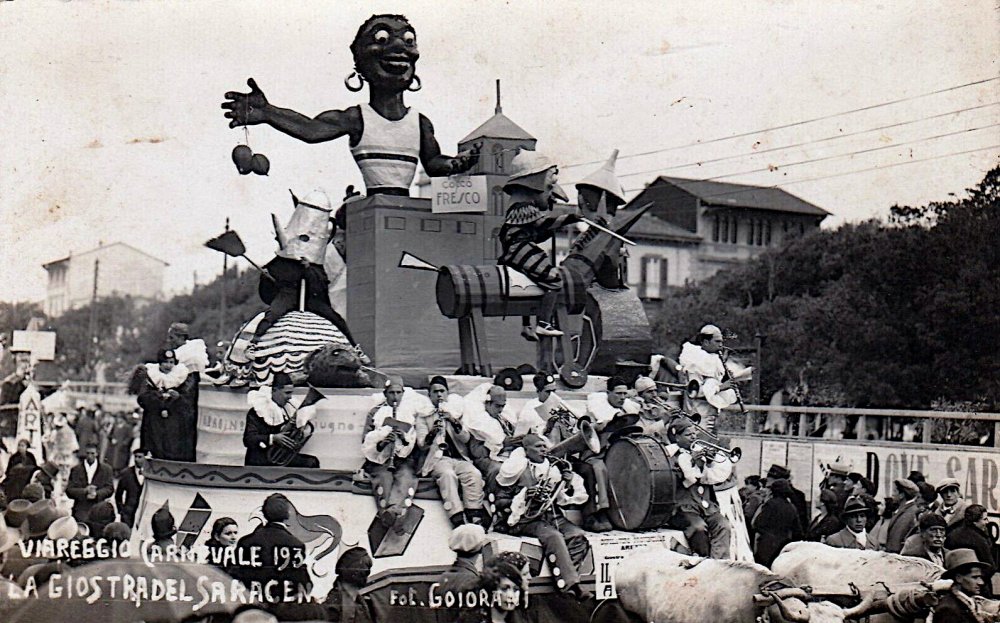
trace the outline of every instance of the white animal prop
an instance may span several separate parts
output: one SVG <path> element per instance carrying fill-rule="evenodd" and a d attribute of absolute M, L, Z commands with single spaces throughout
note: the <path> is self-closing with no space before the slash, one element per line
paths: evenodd
<path fill-rule="evenodd" d="M 623 561 L 616 570 L 615 579 L 618 598 L 624 609 L 637 615 L 642 621 L 652 623 L 756 623 L 765 609 L 772 623 L 841 623 L 869 609 L 872 599 L 867 599 L 847 610 L 827 601 L 811 602 L 807 592 L 790 584 L 761 565 L 747 562 L 698 558 L 662 550 L 655 550 L 634 555 Z"/>
<path fill-rule="evenodd" d="M 853 584 L 865 595 L 873 594 L 880 597 L 888 589 L 897 594 L 906 589 L 912 589 L 922 584 L 933 585 L 944 569 L 928 560 L 878 551 L 837 548 L 814 542 L 794 542 L 785 546 L 772 565 L 772 571 L 801 586 L 808 585 L 818 592 L 844 592 L 849 590 L 848 583 Z M 902 620 L 887 613 L 870 616 L 869 623 L 889 623 Z"/>

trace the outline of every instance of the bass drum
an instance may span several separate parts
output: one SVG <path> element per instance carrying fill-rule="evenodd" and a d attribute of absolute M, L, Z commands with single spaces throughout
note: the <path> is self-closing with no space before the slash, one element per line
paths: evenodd
<path fill-rule="evenodd" d="M 607 450 L 605 461 L 608 471 L 610 507 L 609 518 L 614 528 L 622 530 L 639 530 L 659 528 L 666 524 L 673 513 L 675 494 L 675 478 L 672 461 L 660 443 L 644 434 L 618 438 Z"/>

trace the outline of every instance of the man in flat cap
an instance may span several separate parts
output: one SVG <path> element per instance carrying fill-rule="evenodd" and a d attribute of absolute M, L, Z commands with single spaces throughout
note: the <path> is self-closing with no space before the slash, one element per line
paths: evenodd
<path fill-rule="evenodd" d="M 895 479 L 894 484 L 894 496 L 899 505 L 896 511 L 890 519 L 887 525 L 887 533 L 885 551 L 897 554 L 901 552 L 906 538 L 917 525 L 919 512 L 917 501 L 919 497 L 919 489 L 916 484 L 907 479 Z"/>
<path fill-rule="evenodd" d="M 696 380 L 699 384 L 699 392 L 695 398 L 685 397 L 685 408 L 690 412 L 696 412 L 702 415 L 704 427 L 714 431 L 716 417 L 722 410 L 738 402 L 738 383 L 750 380 L 752 373 L 752 368 L 740 366 L 736 362 L 724 360 L 725 350 L 722 331 L 716 325 L 708 324 L 701 328 L 698 334 L 690 341 L 684 343 L 678 360 L 682 372 L 686 375 L 687 381 Z"/>
<path fill-rule="evenodd" d="M 940 481 L 935 488 L 937 493 L 941 500 L 932 506 L 932 510 L 946 519 L 949 527 L 963 520 L 964 516 L 965 510 L 969 506 L 969 502 L 963 499 L 961 492 L 961 484 L 956 478 L 945 478 Z"/>
<path fill-rule="evenodd" d="M 946 523 L 943 518 L 933 512 L 925 512 L 920 517 L 918 525 L 919 532 L 911 535 L 907 538 L 901 551 L 901 555 L 922 558 L 943 567 L 947 551 L 944 547 L 946 532 Z"/>
<path fill-rule="evenodd" d="M 643 434 L 658 440 L 662 443 L 669 443 L 665 429 L 669 415 L 665 408 L 658 403 L 658 397 L 655 383 L 650 377 L 640 376 L 636 380 L 634 386 L 640 406 L 640 418 L 637 424 L 643 429 Z"/>
<path fill-rule="evenodd" d="M 380 516 L 385 525 L 390 525 L 411 506 L 418 482 L 415 450 L 417 446 L 416 420 L 418 413 L 418 402 L 412 390 L 407 392 L 401 377 L 392 375 L 384 383 L 383 400 L 369 411 L 363 435 L 363 453 L 366 459 L 362 469 L 370 476 Z"/>
<path fill-rule="evenodd" d="M 480 578 L 480 568 L 481 552 L 487 541 L 485 530 L 482 526 L 473 524 L 465 524 L 454 529 L 449 537 L 448 544 L 449 548 L 456 553 L 456 559 L 450 568 L 443 573 L 440 582 L 441 592 L 448 591 L 459 593 L 476 589 Z"/>

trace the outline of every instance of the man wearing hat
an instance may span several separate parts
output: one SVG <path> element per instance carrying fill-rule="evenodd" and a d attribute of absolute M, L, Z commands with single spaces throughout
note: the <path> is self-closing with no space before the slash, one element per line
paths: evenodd
<path fill-rule="evenodd" d="M 176 351 L 170 348 L 163 348 L 157 354 L 157 361 L 137 367 L 130 383 L 129 391 L 137 395 L 138 404 L 143 410 L 140 438 L 142 445 L 148 448 L 154 458 L 168 460 L 194 462 L 196 458 L 197 428 L 197 395 L 198 375 L 190 370 L 187 365 L 180 362 Z"/>
<path fill-rule="evenodd" d="M 676 511 L 671 520 L 672 527 L 683 530 L 690 550 L 698 556 L 721 559 L 728 558 L 730 551 L 730 525 L 722 514 L 715 496 L 714 485 L 726 482 L 732 474 L 734 464 L 725 456 L 713 456 L 705 449 L 691 450 L 692 445 L 696 438 L 697 432 L 691 421 L 685 418 L 677 418 L 668 425 L 667 434 L 671 443 L 676 445 L 675 468 L 677 472 L 677 484 L 675 497 Z"/>
<path fill-rule="evenodd" d="M 938 483 L 935 489 L 940 498 L 939 504 L 932 505 L 932 509 L 938 514 L 945 518 L 949 526 L 954 525 L 963 520 L 965 512 L 969 505 L 969 502 L 963 499 L 961 493 L 961 485 L 957 479 L 953 478 L 945 478 Z"/>
<path fill-rule="evenodd" d="M 383 394 L 384 400 L 369 411 L 363 435 L 363 453 L 366 459 L 362 469 L 370 476 L 379 513 L 384 523 L 390 525 L 410 507 L 418 484 L 416 458 L 417 437 L 416 422 L 419 406 L 419 400 L 412 390 L 408 391 L 400 377 L 392 376 L 385 380 Z"/>
<path fill-rule="evenodd" d="M 359 593 L 367 584 L 373 563 L 372 557 L 362 547 L 351 547 L 338 558 L 335 568 L 336 578 L 323 603 L 327 616 L 325 620 L 334 623 L 359 623 L 367 619 L 364 610 L 358 607 L 358 601 Z"/>
<path fill-rule="evenodd" d="M 827 537 L 824 542 L 831 547 L 865 550 L 878 550 L 878 546 L 869 536 L 866 529 L 868 514 L 868 507 L 861 498 L 851 496 L 846 503 L 840 517 L 845 525 L 843 529 Z"/>
<path fill-rule="evenodd" d="M 994 567 L 980 561 L 972 549 L 957 549 L 949 552 L 945 557 L 945 571 L 942 575 L 942 579 L 952 579 L 953 584 L 950 590 L 942 596 L 933 611 L 935 622 L 960 623 L 980 623 L 985 620 L 981 594 L 987 576 L 992 573 Z"/>
<path fill-rule="evenodd" d="M 920 510 L 917 501 L 919 494 L 919 489 L 915 483 L 906 479 L 896 479 L 894 483 L 895 497 L 899 505 L 896 511 L 890 519 L 887 525 L 887 533 L 885 551 L 897 554 L 901 552 L 906 538 L 917 525 Z"/>
<path fill-rule="evenodd" d="M 450 549 L 456 553 L 456 559 L 450 568 L 442 574 L 440 581 L 441 592 L 450 591 L 458 593 L 476 589 L 480 578 L 480 570 L 479 565 L 482 550 L 487 542 L 485 531 L 481 525 L 467 524 L 458 527 L 449 535 L 448 545 Z"/>
<path fill-rule="evenodd" d="M 634 387 L 637 394 L 640 407 L 640 418 L 637 425 L 641 427 L 644 434 L 658 440 L 662 443 L 670 443 L 667 438 L 665 429 L 669 415 L 666 409 L 660 405 L 655 381 L 645 376 L 639 376 L 635 382 Z"/>
<path fill-rule="evenodd" d="M 722 331 L 716 325 L 708 324 L 701 328 L 698 335 L 691 341 L 683 343 L 678 360 L 681 370 L 686 376 L 687 381 L 696 380 L 699 384 L 699 391 L 695 398 L 685 396 L 685 408 L 690 411 L 699 413 L 704 419 L 703 425 L 710 430 L 714 430 L 716 417 L 722 410 L 738 402 L 738 383 L 750 380 L 753 368 L 745 368 L 732 361 L 723 361 L 724 344 Z M 728 374 L 729 380 L 724 380 Z"/>
<path fill-rule="evenodd" d="M 132 451 L 134 464 L 123 472 L 116 489 L 115 496 L 115 502 L 121 521 L 130 527 L 134 527 L 134 521 L 144 481 L 143 471 L 148 455 L 144 448 L 140 447 Z"/>
<path fill-rule="evenodd" d="M 463 419 L 474 440 L 469 441 L 474 464 L 483 476 L 487 490 L 495 490 L 496 483 L 495 479 L 502 463 L 510 454 L 511 448 L 520 444 L 522 438 L 516 434 L 518 420 L 516 412 L 507 408 L 507 393 L 503 387 L 487 383 L 479 386 L 467 395 L 464 400 L 465 409 Z"/>
<path fill-rule="evenodd" d="M 918 526 L 919 532 L 911 535 L 907 538 L 901 551 L 901 555 L 922 558 L 943 567 L 947 551 L 944 547 L 946 532 L 946 521 L 941 517 L 933 513 L 926 512 L 920 516 Z"/>
<path fill-rule="evenodd" d="M 839 461 L 828 465 L 828 470 L 822 488 L 829 489 L 836 495 L 838 510 L 843 508 L 846 501 L 853 492 L 853 483 L 849 478 L 851 471 L 849 466 Z"/>
<path fill-rule="evenodd" d="M 551 403 L 546 404 L 558 387 L 554 376 L 544 372 L 537 372 L 532 379 L 533 385 L 536 391 L 536 397 L 532 398 L 525 402 L 520 411 L 515 426 L 515 435 L 522 435 L 532 433 L 547 436 L 551 442 L 557 443 L 563 439 L 567 432 L 557 421 L 543 419 L 542 414 Z M 539 409 L 544 404 L 545 408 Z"/>
<path fill-rule="evenodd" d="M 615 149 L 605 163 L 599 168 L 576 183 L 578 205 L 583 215 L 602 226 L 607 227 L 619 207 L 626 203 L 624 190 L 615 173 L 615 166 L 619 151 Z M 624 273 L 622 266 L 628 253 L 622 247 L 620 257 L 603 260 L 597 268 L 595 279 L 602 286 L 608 288 L 619 288 L 625 285 Z M 571 252 L 586 246 L 599 231 L 591 226 L 572 243 Z"/>
<path fill-rule="evenodd" d="M 497 482 L 502 488 L 497 497 L 498 516 L 503 512 L 511 534 L 536 537 L 541 544 L 544 557 L 548 562 L 558 589 L 574 594 L 581 601 L 591 595 L 580 584 L 578 566 L 585 560 L 591 548 L 584 532 L 565 517 L 562 507 L 586 502 L 587 494 L 581 477 L 568 469 L 557 466 L 547 456 L 548 444 L 543 438 L 529 433 L 524 439 L 521 448 L 516 449 L 504 463 L 497 477 Z"/>
<path fill-rule="evenodd" d="M 567 201 L 567 196 L 558 184 L 558 167 L 543 156 L 535 152 L 523 150 L 514 157 L 511 168 L 511 174 L 503 189 L 511 197 L 504 221 L 498 235 L 503 250 L 497 263 L 520 271 L 545 291 L 539 306 L 534 334 L 540 336 L 562 336 L 563 332 L 553 327 L 552 322 L 558 295 L 563 285 L 561 273 L 541 245 L 562 228 L 579 221 L 579 217 L 571 213 L 553 213 L 545 216 L 556 199 Z M 530 329 L 524 335 L 530 339 L 532 335 Z"/>
<path fill-rule="evenodd" d="M 293 422 L 298 427 L 304 426 L 314 407 L 308 406 L 298 408 L 291 402 L 293 386 L 290 376 L 282 371 L 273 375 L 270 386 L 264 385 L 257 390 L 248 393 L 248 401 L 251 407 L 247 414 L 243 442 L 246 449 L 245 466 L 265 466 L 274 465 L 269 454 L 270 448 L 281 447 L 290 452 L 296 451 L 295 455 L 286 466 L 296 468 L 319 468 L 319 462 L 316 457 L 299 452 L 295 441 L 287 431 L 287 422 Z"/>
<path fill-rule="evenodd" d="M 448 382 L 443 376 L 434 376 L 430 381 L 428 392 L 429 401 L 423 403 L 416 417 L 416 442 L 424 452 L 419 474 L 424 477 L 433 476 L 443 501 L 443 505 L 453 526 L 458 526 L 470 521 L 482 524 L 487 523 L 487 516 L 483 509 L 484 493 L 484 482 L 482 476 L 473 464 L 469 444 L 472 434 L 462 426 L 462 401 L 460 396 L 448 394 Z"/>
<path fill-rule="evenodd" d="M 93 506 L 111 497 L 114 492 L 112 468 L 108 464 L 98 461 L 98 449 L 96 444 L 92 444 L 85 449 L 84 460 L 72 469 L 66 487 L 66 495 L 74 501 L 72 516 L 79 521 L 86 521 Z"/>

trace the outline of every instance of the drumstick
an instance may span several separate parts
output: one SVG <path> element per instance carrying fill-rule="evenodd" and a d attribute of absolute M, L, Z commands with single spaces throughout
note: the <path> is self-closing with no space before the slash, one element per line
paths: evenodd
<path fill-rule="evenodd" d="M 626 520 L 613 488 L 612 484 L 608 481 L 608 489 L 610 501 L 616 510 L 619 517 L 623 526 L 626 524 Z"/>

